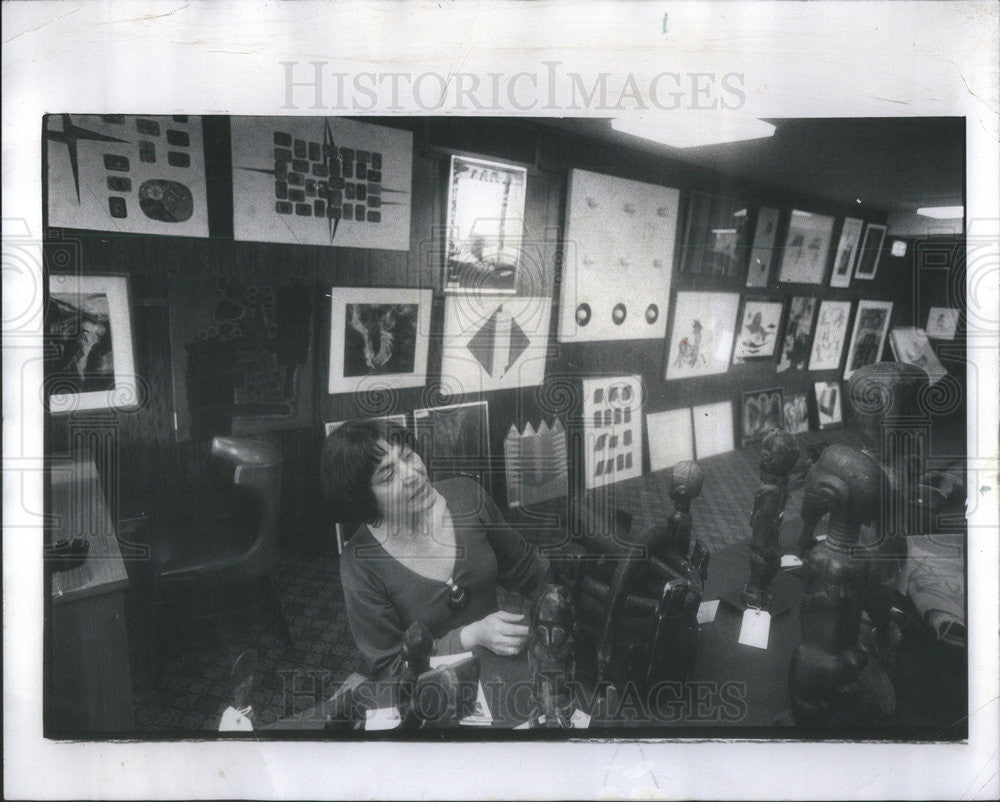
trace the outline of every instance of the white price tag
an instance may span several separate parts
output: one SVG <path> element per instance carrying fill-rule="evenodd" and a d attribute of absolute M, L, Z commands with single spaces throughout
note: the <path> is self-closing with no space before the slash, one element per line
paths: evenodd
<path fill-rule="evenodd" d="M 767 611 L 753 608 L 749 608 L 744 612 L 738 643 L 762 649 L 767 649 L 771 616 Z"/>
<path fill-rule="evenodd" d="M 394 729 L 400 726 L 402 722 L 397 707 L 366 710 L 366 715 L 365 730 L 370 731 Z"/>
<path fill-rule="evenodd" d="M 784 554 L 781 558 L 780 567 L 784 569 L 787 568 L 796 568 L 802 566 L 803 562 L 798 556 L 791 554 Z"/>
<path fill-rule="evenodd" d="M 697 614 L 697 623 L 700 625 L 710 623 L 715 619 L 719 604 L 719 600 L 715 600 L 702 602 L 699 606 Z"/>

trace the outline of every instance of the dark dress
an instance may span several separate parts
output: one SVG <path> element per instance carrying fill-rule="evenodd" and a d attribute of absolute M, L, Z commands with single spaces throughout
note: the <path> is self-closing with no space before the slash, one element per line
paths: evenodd
<path fill-rule="evenodd" d="M 405 629 L 417 619 L 425 623 L 435 639 L 435 654 L 461 653 L 460 631 L 464 626 L 481 619 L 498 609 L 496 585 L 531 597 L 543 586 L 549 566 L 505 521 L 493 501 L 474 480 L 462 478 L 444 480 L 434 486 L 444 499 L 453 522 L 457 552 L 453 578 L 456 584 L 469 590 L 469 605 L 463 610 L 452 610 L 447 604 L 450 587 L 444 582 L 423 577 L 391 556 L 377 541 L 366 526 L 360 527 L 345 547 L 340 568 L 349 624 L 357 645 L 368 661 L 373 678 L 393 677 L 399 673 L 399 651 Z"/>

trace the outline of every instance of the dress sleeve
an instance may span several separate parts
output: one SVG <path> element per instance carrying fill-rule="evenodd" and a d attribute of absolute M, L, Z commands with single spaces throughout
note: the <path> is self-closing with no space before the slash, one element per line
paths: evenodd
<path fill-rule="evenodd" d="M 534 548 L 528 545 L 522 536 L 509 526 L 489 494 L 481 486 L 475 484 L 478 495 L 478 513 L 496 557 L 498 574 L 497 582 L 509 591 L 515 591 L 529 597 L 535 595 L 545 583 L 549 575 L 549 564 L 547 560 L 539 556 Z"/>

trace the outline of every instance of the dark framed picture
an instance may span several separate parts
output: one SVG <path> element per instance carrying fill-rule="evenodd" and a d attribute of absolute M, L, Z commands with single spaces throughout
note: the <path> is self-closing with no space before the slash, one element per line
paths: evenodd
<path fill-rule="evenodd" d="M 778 333 L 784 306 L 783 301 L 769 301 L 749 298 L 744 301 L 743 311 L 737 331 L 732 363 L 739 364 L 750 359 L 770 357 L 774 355 L 778 337 Z"/>
<path fill-rule="evenodd" d="M 767 430 L 771 428 L 783 429 L 784 401 L 783 389 L 779 387 L 743 392 L 741 398 L 741 441 L 743 445 L 759 441 Z"/>
<path fill-rule="evenodd" d="M 747 245 L 747 206 L 733 198 L 695 191 L 690 194 L 680 272 L 705 275 L 735 276 L 741 268 Z"/>
<path fill-rule="evenodd" d="M 749 260 L 746 283 L 746 287 L 766 287 L 769 282 L 779 218 L 779 210 L 762 206 L 758 212 L 752 249 Z"/>
<path fill-rule="evenodd" d="M 797 434 L 809 431 L 809 423 L 808 406 L 806 393 L 794 393 L 785 397 L 784 406 L 784 429 L 791 434 Z"/>
<path fill-rule="evenodd" d="M 815 297 L 801 296 L 792 298 L 782 340 L 777 368 L 777 372 L 805 369 L 809 356 L 809 345 L 818 302 Z"/>
<path fill-rule="evenodd" d="M 857 266 L 853 278 L 870 280 L 875 278 L 886 231 L 886 225 L 868 223 L 865 229 L 863 241 L 859 252 Z"/>
<path fill-rule="evenodd" d="M 780 283 L 789 283 L 822 284 L 834 225 L 834 218 L 793 209 L 790 216 L 788 231 L 785 240 L 779 278 Z"/>
<path fill-rule="evenodd" d="M 849 287 L 858 251 L 858 246 L 863 226 L 863 220 L 848 217 L 844 220 L 834 261 L 834 265 L 830 280 L 829 286 L 840 288 Z"/>
<path fill-rule="evenodd" d="M 413 430 L 420 448 L 421 455 L 434 481 L 456 476 L 468 476 L 476 480 L 489 491 L 491 486 L 491 454 L 489 432 L 489 409 L 486 400 L 413 410 Z"/>
<path fill-rule="evenodd" d="M 893 308 L 893 302 L 866 300 L 860 300 L 858 305 L 843 379 L 849 379 L 854 372 L 865 365 L 879 361 L 882 355 Z"/>
<path fill-rule="evenodd" d="M 843 424 L 842 409 L 842 395 L 840 382 L 814 382 L 814 398 L 817 416 L 817 429 L 822 430 L 837 428 Z"/>

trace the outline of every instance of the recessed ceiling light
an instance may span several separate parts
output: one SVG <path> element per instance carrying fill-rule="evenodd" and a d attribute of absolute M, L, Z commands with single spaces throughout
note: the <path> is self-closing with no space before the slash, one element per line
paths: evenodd
<path fill-rule="evenodd" d="M 610 124 L 614 130 L 640 137 L 676 148 L 688 148 L 770 137 L 774 134 L 775 126 L 760 119 L 719 112 L 678 112 L 641 115 L 612 119 Z"/>
<path fill-rule="evenodd" d="M 954 219 L 964 217 L 964 206 L 942 206 L 940 207 L 925 207 L 917 209 L 917 214 L 923 216 L 938 219 Z"/>

